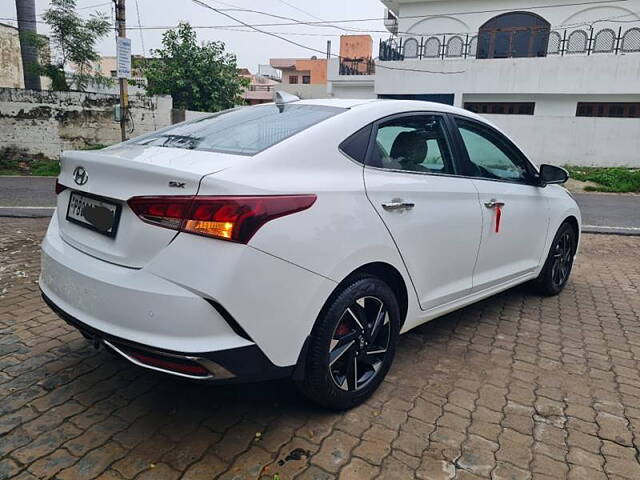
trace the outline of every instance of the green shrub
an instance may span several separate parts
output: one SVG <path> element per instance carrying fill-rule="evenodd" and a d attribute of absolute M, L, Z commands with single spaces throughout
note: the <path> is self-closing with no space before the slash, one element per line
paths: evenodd
<path fill-rule="evenodd" d="M 566 166 L 572 178 L 581 181 L 589 181 L 599 184 L 596 186 L 589 186 L 585 187 L 585 191 L 622 192 L 620 193 L 636 192 L 640 192 L 640 170 L 621 167 L 588 167 Z"/>
<path fill-rule="evenodd" d="M 28 153 L 26 149 L 14 146 L 6 146 L 0 148 L 0 175 L 32 175 L 55 176 L 59 175 L 59 161 L 50 159 L 42 154 L 35 155 Z"/>

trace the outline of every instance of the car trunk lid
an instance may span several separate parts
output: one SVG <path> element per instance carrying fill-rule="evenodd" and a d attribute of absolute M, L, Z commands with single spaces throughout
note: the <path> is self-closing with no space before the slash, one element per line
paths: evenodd
<path fill-rule="evenodd" d="M 141 268 L 161 250 L 169 244 L 176 235 L 175 231 L 147 224 L 138 218 L 128 206 L 127 201 L 134 196 L 166 196 L 171 195 L 192 196 L 197 194 L 200 182 L 204 176 L 218 172 L 247 158 L 235 155 L 171 148 L 153 147 L 124 144 L 99 151 L 76 151 L 64 152 L 61 158 L 61 171 L 58 182 L 67 188 L 58 195 L 57 210 L 61 236 L 67 243 L 88 254 L 112 263 L 134 268 Z M 113 225 L 112 230 L 105 230 L 88 210 L 107 212 Z M 74 203 L 69 211 L 71 199 Z"/>

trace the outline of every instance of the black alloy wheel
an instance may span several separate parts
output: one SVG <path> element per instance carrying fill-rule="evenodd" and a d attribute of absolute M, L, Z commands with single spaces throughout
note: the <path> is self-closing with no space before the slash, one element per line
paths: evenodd
<path fill-rule="evenodd" d="M 559 228 L 554 238 L 544 266 L 541 272 L 537 278 L 530 283 L 536 292 L 546 296 L 558 295 L 564 288 L 568 282 L 572 269 L 577 246 L 577 233 L 573 226 L 566 221 Z"/>
<path fill-rule="evenodd" d="M 553 248 L 553 261 L 551 269 L 551 277 L 554 287 L 558 288 L 562 288 L 567 281 L 572 267 L 574 251 L 574 244 L 570 230 L 565 230 L 555 244 Z"/>
<path fill-rule="evenodd" d="M 309 338 L 302 366 L 303 376 L 297 380 L 298 386 L 309 399 L 318 404 L 334 410 L 345 410 L 361 404 L 375 391 L 384 379 L 392 364 L 401 324 L 401 315 L 395 293 L 384 280 L 369 274 L 356 274 L 349 278 L 330 296 L 317 319 Z"/>
<path fill-rule="evenodd" d="M 330 374 L 332 379 L 339 388 L 346 391 L 357 391 L 363 389 L 376 375 L 380 370 L 386 356 L 391 336 L 391 328 L 388 311 L 382 299 L 372 296 L 365 296 L 358 299 L 346 308 L 334 330 L 332 337 L 328 354 Z"/>

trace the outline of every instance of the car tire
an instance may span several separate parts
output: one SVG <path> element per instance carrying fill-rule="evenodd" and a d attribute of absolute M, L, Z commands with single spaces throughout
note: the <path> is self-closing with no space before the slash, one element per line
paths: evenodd
<path fill-rule="evenodd" d="M 362 403 L 376 390 L 386 375 L 392 363 L 400 327 L 400 312 L 394 292 L 383 280 L 370 275 L 358 275 L 353 277 L 338 291 L 333 294 L 321 312 L 309 338 L 303 378 L 297 383 L 302 392 L 312 401 L 326 408 L 337 410 L 346 410 Z"/>
<path fill-rule="evenodd" d="M 574 228 L 568 222 L 564 222 L 558 230 L 554 238 L 549 252 L 543 268 L 540 274 L 531 284 L 534 291 L 545 296 L 553 296 L 558 294 L 563 290 L 567 283 L 570 276 L 577 247 L 577 234 Z"/>

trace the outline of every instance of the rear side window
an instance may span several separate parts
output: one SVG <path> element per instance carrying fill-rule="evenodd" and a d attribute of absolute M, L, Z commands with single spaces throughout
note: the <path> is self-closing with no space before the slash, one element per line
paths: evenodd
<path fill-rule="evenodd" d="M 283 106 L 265 105 L 228 110 L 190 122 L 180 124 L 144 137 L 134 139 L 131 143 L 135 144 L 209 151 L 246 155 L 256 154 L 316 124 L 345 111 L 346 109 L 313 105 L 288 104 Z"/>
<path fill-rule="evenodd" d="M 341 143 L 339 147 L 344 153 L 357 162 L 364 164 L 366 159 L 366 155 L 372 129 L 373 125 L 368 125 L 353 134 Z"/>
<path fill-rule="evenodd" d="M 419 114 L 399 117 L 382 123 L 378 127 L 374 145 L 367 165 L 382 168 L 409 172 L 450 174 L 454 172 L 449 147 L 446 136 L 442 117 L 436 115 Z"/>

